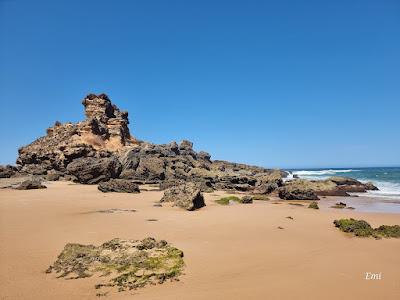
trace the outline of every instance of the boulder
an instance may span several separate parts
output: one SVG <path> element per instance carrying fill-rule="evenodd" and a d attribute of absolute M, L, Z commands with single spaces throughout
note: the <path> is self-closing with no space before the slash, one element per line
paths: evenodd
<path fill-rule="evenodd" d="M 240 202 L 244 204 L 248 204 L 253 203 L 253 197 L 251 196 L 245 195 L 247 196 L 243 196 L 240 201 Z"/>
<path fill-rule="evenodd" d="M 47 188 L 46 186 L 42 184 L 42 182 L 40 178 L 33 178 L 26 180 L 21 183 L 15 187 L 15 189 L 20 190 L 25 190 L 38 189 L 42 189 Z"/>
<path fill-rule="evenodd" d="M 292 189 L 288 187 L 283 187 L 279 188 L 279 196 L 281 199 L 290 200 L 319 200 L 318 196 L 316 194 L 313 190 L 307 189 L 300 189 L 296 188 Z"/>
<path fill-rule="evenodd" d="M 173 202 L 175 206 L 178 206 L 185 209 L 190 211 L 198 209 L 205 206 L 204 198 L 198 186 L 194 183 L 190 182 L 185 184 L 174 187 L 168 188 L 170 189 L 165 190 L 164 194 L 160 202 Z"/>
<path fill-rule="evenodd" d="M 81 158 L 77 159 L 70 163 L 67 167 L 67 171 L 72 175 L 76 177 L 79 183 L 90 184 L 94 184 L 114 178 L 118 177 L 121 171 L 121 164 L 115 157 L 99 158 L 87 157 L 89 158 Z"/>
<path fill-rule="evenodd" d="M 264 182 L 266 183 L 262 183 L 256 187 L 253 191 L 254 194 L 268 194 L 272 192 L 278 188 L 278 184 L 275 182 Z"/>
<path fill-rule="evenodd" d="M 105 192 L 115 192 L 134 193 L 138 193 L 140 192 L 139 187 L 138 185 L 130 180 L 122 179 L 110 179 L 109 181 L 101 182 L 99 183 L 98 188 L 100 191 Z"/>

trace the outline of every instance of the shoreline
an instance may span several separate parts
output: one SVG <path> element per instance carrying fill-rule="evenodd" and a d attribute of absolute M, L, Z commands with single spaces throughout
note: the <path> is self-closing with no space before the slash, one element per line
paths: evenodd
<path fill-rule="evenodd" d="M 310 297 L 328 299 L 375 299 L 384 294 L 386 299 L 398 299 L 400 292 L 398 284 L 400 259 L 400 240 L 351 237 L 335 228 L 332 223 L 334 219 L 351 217 L 368 221 L 372 226 L 400 224 L 400 214 L 386 213 L 366 213 L 361 211 L 344 209 L 325 209 L 323 202 L 336 199 L 320 199 L 321 210 L 287 204 L 294 201 L 282 200 L 256 201 L 252 204 L 219 205 L 213 201 L 226 194 L 222 192 L 204 193 L 206 204 L 201 210 L 190 212 L 164 204 L 162 208 L 152 206 L 163 194 L 149 186 L 141 194 L 100 193 L 96 186 L 75 184 L 68 182 L 50 182 L 47 189 L 23 191 L 0 189 L 0 217 L 1 221 L 0 238 L 0 259 L 2 263 L 0 278 L 2 299 L 98 299 L 94 287 L 95 278 L 72 280 L 59 279 L 43 272 L 54 261 L 66 243 L 73 242 L 98 245 L 115 237 L 140 239 L 149 236 L 165 240 L 184 251 L 186 268 L 179 282 L 167 282 L 161 285 L 150 286 L 130 292 L 112 292 L 105 299 L 266 299 L 305 299 Z M 383 279 L 378 281 L 364 280 L 365 272 L 382 272 Z M 102 213 L 98 211 L 116 208 L 122 210 L 112 213 Z M 157 219 L 153 223 L 147 219 Z"/>

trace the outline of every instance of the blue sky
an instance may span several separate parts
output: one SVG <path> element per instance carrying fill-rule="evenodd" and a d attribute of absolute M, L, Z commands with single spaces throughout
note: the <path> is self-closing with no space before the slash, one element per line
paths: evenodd
<path fill-rule="evenodd" d="M 314 167 L 389 166 L 400 164 L 400 2 L 396 0 L 328 1 L 68 1 L 36 1 L 0 0 L 0 70 L 1 132 L 0 163 L 14 163 L 18 148 L 45 134 L 45 129 L 56 121 L 77 121 L 83 119 L 83 108 L 80 101 L 88 93 L 107 93 L 120 108 L 130 111 L 131 133 L 140 139 L 160 143 L 187 138 L 193 141 L 196 149 L 209 151 L 214 159 L 223 159 L 273 167 Z"/>

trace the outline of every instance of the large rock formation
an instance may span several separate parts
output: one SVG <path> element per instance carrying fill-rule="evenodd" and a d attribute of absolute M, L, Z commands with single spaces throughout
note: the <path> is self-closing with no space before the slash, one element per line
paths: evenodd
<path fill-rule="evenodd" d="M 84 98 L 82 102 L 85 108 L 86 119 L 77 123 L 64 123 L 56 122 L 54 126 L 47 130 L 47 135 L 20 149 L 17 161 L 19 172 L 28 174 L 43 175 L 55 174 L 74 179 L 82 183 L 91 184 L 115 178 L 129 179 L 137 183 L 158 183 L 167 182 L 172 183 L 195 182 L 204 191 L 219 189 L 238 191 L 251 191 L 255 189 L 264 193 L 271 192 L 282 184 L 282 177 L 286 173 L 259 167 L 221 161 L 212 161 L 209 153 L 203 151 L 197 152 L 193 150 L 193 144 L 189 141 L 185 140 L 180 143 L 172 142 L 168 144 L 158 145 L 137 140 L 131 136 L 128 126 L 128 113 L 120 111 L 105 94 L 98 95 L 90 94 Z M 10 172 L 3 172 L 5 177 Z"/>

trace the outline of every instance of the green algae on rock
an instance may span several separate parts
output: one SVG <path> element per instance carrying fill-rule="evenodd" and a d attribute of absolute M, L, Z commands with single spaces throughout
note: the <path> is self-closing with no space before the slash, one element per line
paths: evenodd
<path fill-rule="evenodd" d="M 46 271 L 46 273 L 56 273 L 58 278 L 73 279 L 83 278 L 98 275 L 101 280 L 95 287 L 98 289 L 106 287 L 112 288 L 114 287 L 121 291 L 139 288 L 149 284 L 161 284 L 168 279 L 175 280 L 181 275 L 184 267 L 183 252 L 176 248 L 171 246 L 164 240 L 157 241 L 153 238 L 149 237 L 142 240 L 123 240 L 117 238 L 104 243 L 99 246 L 68 243 L 60 254 L 55 262 Z"/>
<path fill-rule="evenodd" d="M 318 203 L 315 201 L 314 201 L 310 203 L 308 207 L 308 208 L 315 209 L 319 209 Z"/>
<path fill-rule="evenodd" d="M 379 239 L 383 237 L 388 238 L 400 238 L 400 225 L 394 225 L 393 226 L 387 225 L 382 225 L 376 229 L 372 228 L 370 224 L 363 220 L 356 220 L 351 218 L 349 219 L 344 219 L 336 220 L 333 222 L 335 226 L 339 228 L 341 231 L 354 234 L 355 236 L 362 237 L 369 237 L 371 236 Z"/>

